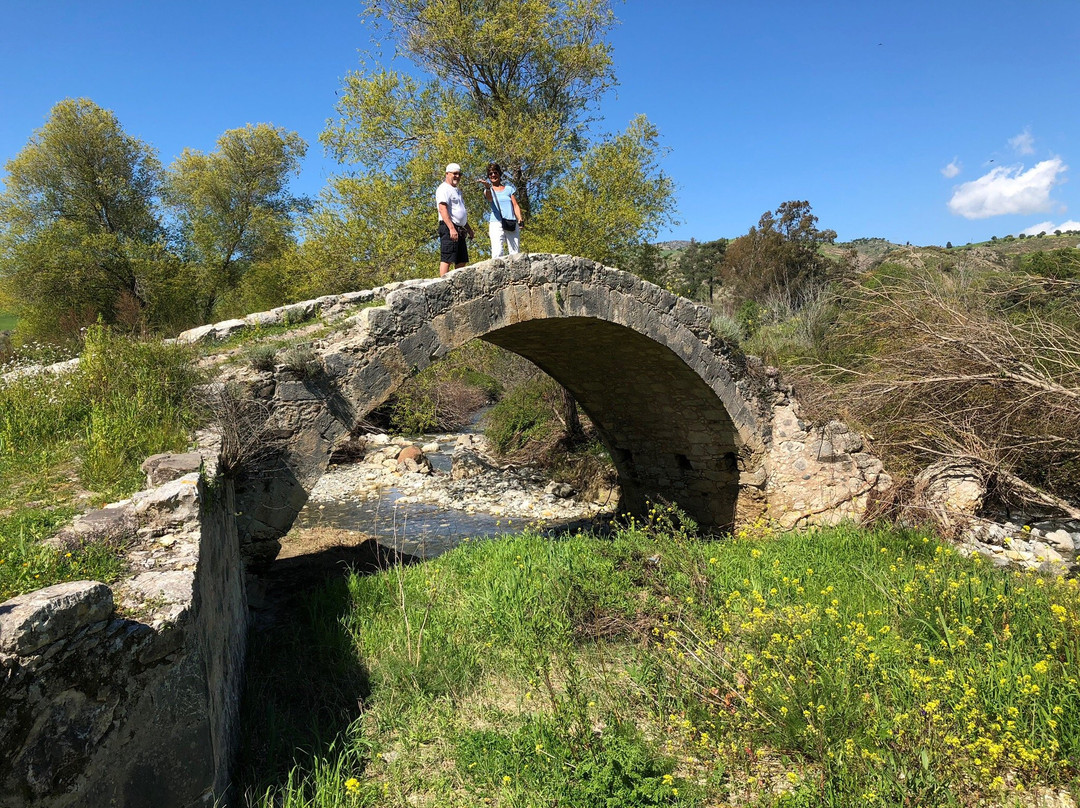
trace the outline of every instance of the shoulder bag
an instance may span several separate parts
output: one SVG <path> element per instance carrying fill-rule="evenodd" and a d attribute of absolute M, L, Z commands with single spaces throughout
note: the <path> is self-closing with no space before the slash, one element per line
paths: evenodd
<path fill-rule="evenodd" d="M 503 230 L 507 232 L 515 232 L 518 223 L 516 219 L 512 218 L 511 219 L 503 218 L 498 196 L 492 186 L 491 190 L 494 201 L 498 210 Z"/>

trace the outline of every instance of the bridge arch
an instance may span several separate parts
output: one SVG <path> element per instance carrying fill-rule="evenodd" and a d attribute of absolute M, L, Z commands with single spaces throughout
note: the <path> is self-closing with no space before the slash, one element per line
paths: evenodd
<path fill-rule="evenodd" d="M 333 446 L 364 416 L 387 399 L 405 379 L 475 338 L 488 341 L 529 359 L 568 389 L 593 421 L 618 470 L 624 510 L 641 514 L 649 501 L 673 501 L 706 529 L 725 529 L 762 511 L 770 488 L 798 488 L 811 478 L 795 457 L 791 469 L 775 473 L 777 406 L 792 408 L 788 395 L 767 373 L 709 330 L 711 310 L 676 296 L 629 273 L 570 256 L 530 254 L 488 261 L 390 292 L 383 306 L 364 310 L 320 346 L 323 373 L 313 380 L 279 366 L 261 388 L 269 397 L 278 433 L 288 435 L 274 464 L 237 481 L 237 497 L 243 508 L 237 531 L 251 544 L 274 543 L 287 529 L 326 466 Z M 798 440 L 785 442 L 791 454 L 805 449 L 806 433 L 791 412 L 784 425 Z M 856 465 L 844 451 L 845 469 L 861 479 Z"/>

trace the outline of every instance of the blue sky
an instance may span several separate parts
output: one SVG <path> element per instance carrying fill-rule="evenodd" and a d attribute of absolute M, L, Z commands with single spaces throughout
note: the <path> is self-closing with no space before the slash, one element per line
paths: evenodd
<path fill-rule="evenodd" d="M 618 132 L 639 112 L 658 126 L 667 151 L 661 166 L 677 183 L 680 223 L 660 237 L 710 239 L 741 235 L 766 211 L 789 199 L 808 199 L 823 226 L 836 230 L 841 240 L 872 236 L 916 244 L 958 244 L 1039 229 L 1080 229 L 1080 182 L 1069 181 L 1080 169 L 1080 70 L 1080 0 L 908 0 L 904 3 L 664 0 L 631 0 L 614 6 L 620 22 L 611 35 L 619 85 L 603 103 L 601 129 Z M 0 163 L 16 156 L 59 99 L 85 96 L 116 113 L 126 131 L 154 145 L 167 165 L 186 147 L 211 151 L 222 131 L 263 121 L 301 133 L 311 148 L 294 192 L 316 195 L 336 166 L 322 156 L 316 136 L 332 113 L 336 90 L 372 37 L 360 19 L 360 0 L 166 3 L 139 1 L 0 0 Z"/>

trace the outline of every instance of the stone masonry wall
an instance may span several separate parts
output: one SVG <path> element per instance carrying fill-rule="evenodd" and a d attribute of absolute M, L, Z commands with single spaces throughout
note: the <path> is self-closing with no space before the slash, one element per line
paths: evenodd
<path fill-rule="evenodd" d="M 235 506 L 230 483 L 214 477 L 214 456 L 200 474 L 198 455 L 158 459 L 157 466 L 172 466 L 179 475 L 120 503 L 83 515 L 56 541 L 125 539 L 131 574 L 113 586 L 87 580 L 53 586 L 0 603 L 0 806 L 171 808 L 213 804 L 228 788 L 246 643 L 246 601 L 233 514 Z"/>

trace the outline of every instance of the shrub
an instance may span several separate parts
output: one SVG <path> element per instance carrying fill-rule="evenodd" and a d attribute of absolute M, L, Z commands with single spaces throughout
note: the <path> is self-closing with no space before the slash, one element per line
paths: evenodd
<path fill-rule="evenodd" d="M 307 379 L 316 377 L 321 369 L 320 359 L 315 351 L 309 346 L 299 345 L 285 351 L 282 357 L 282 364 L 289 370 L 301 377 Z"/>
<path fill-rule="evenodd" d="M 530 446 L 544 445 L 557 432 L 556 401 L 561 401 L 561 389 L 551 378 L 543 377 L 523 384 L 511 390 L 491 408 L 484 419 L 485 434 L 494 450 L 503 455 L 518 453 Z"/>
<path fill-rule="evenodd" d="M 476 341 L 451 352 L 448 356 L 407 380 L 397 389 L 388 403 L 370 417 L 376 423 L 382 423 L 390 430 L 404 434 L 460 429 L 484 406 L 499 395 L 504 388 L 520 376 L 523 363 L 537 373 L 536 369 L 517 356 L 491 345 Z"/>
<path fill-rule="evenodd" d="M 107 326 L 95 325 L 88 330 L 80 364 L 73 380 L 75 386 L 90 403 L 84 428 L 84 449 L 80 466 L 80 478 L 89 488 L 107 494 L 134 491 L 143 480 L 139 465 L 147 455 L 184 448 L 196 419 L 192 391 L 199 378 L 193 366 L 191 349 L 152 341 L 145 342 L 119 336 Z"/>
<path fill-rule="evenodd" d="M 245 356 L 252 368 L 261 371 L 271 371 L 275 368 L 277 353 L 278 351 L 276 346 L 268 343 L 254 344 L 245 351 Z"/>

